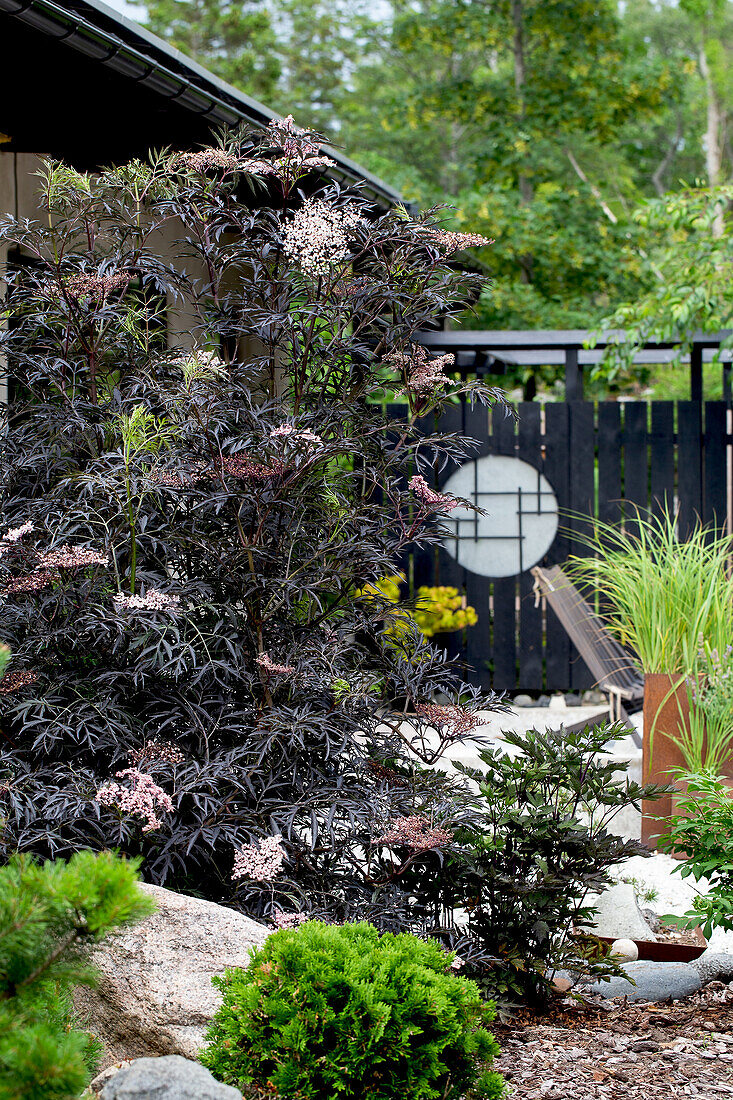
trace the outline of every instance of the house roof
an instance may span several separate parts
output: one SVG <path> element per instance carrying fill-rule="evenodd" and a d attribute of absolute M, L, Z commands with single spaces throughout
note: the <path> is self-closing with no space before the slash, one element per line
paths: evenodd
<path fill-rule="evenodd" d="M 244 123 L 264 127 L 276 113 L 220 79 L 136 23 L 97 0 L 0 0 L 0 36 L 4 93 L 0 102 L 0 128 L 9 139 L 0 149 L 42 153 L 67 159 L 84 169 L 145 154 L 150 148 L 168 146 L 186 149 L 209 139 L 212 129 Z M 349 183 L 364 180 L 371 197 L 384 206 L 400 201 L 399 193 L 335 149 L 327 150 L 337 165 L 328 174 Z"/>

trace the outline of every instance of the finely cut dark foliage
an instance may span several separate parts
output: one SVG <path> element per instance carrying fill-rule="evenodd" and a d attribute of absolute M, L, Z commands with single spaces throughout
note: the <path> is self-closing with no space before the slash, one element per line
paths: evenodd
<path fill-rule="evenodd" d="M 263 134 L 241 135 L 198 154 L 163 154 L 88 178 L 54 162 L 41 173 L 43 223 L 4 220 L 0 235 L 16 259 L 7 299 L 10 321 L 0 348 L 9 363 L 13 398 L 1 445 L 0 636 L 14 650 L 1 702 L 0 811 L 4 847 L 62 856 L 84 846 L 141 855 L 147 879 L 235 904 L 258 916 L 307 911 L 334 919 L 371 918 L 383 928 L 429 928 L 440 913 L 441 846 L 469 811 L 452 781 L 424 770 L 405 743 L 393 700 L 405 699 L 410 710 L 441 692 L 470 712 L 483 705 L 416 631 L 390 632 L 388 602 L 356 592 L 397 569 L 408 544 L 440 538 L 440 517 L 453 503 L 432 492 L 434 469 L 470 451 L 470 440 L 422 435 L 418 419 L 459 389 L 436 366 L 432 390 L 415 336 L 430 320 L 462 308 L 475 280 L 456 272 L 432 216 L 416 220 L 400 210 L 381 215 L 355 192 L 323 180 L 316 138 L 283 120 Z M 373 839 L 412 820 L 412 834 L 423 838 L 400 858 Z M 378 402 L 386 389 L 403 391 L 411 407 L 406 425 L 390 423 Z M 166 348 L 166 311 L 186 334 L 186 348 Z M 497 394 L 472 384 L 473 398 L 488 404 Z M 429 719 L 412 721 L 418 746 Z"/>

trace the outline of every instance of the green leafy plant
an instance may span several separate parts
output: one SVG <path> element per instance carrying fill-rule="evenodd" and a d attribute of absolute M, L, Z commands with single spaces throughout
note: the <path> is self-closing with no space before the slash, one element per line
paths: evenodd
<path fill-rule="evenodd" d="M 679 724 L 680 735 L 672 737 L 683 755 L 687 771 L 694 774 L 706 771 L 718 775 L 730 757 L 733 746 L 733 649 L 729 644 L 722 654 L 706 643 L 702 648 L 687 684 L 688 713 Z"/>
<path fill-rule="evenodd" d="M 665 922 L 682 927 L 701 926 L 706 937 L 717 927 L 733 931 L 733 793 L 722 778 L 709 772 L 679 775 L 685 789 L 676 802 L 678 811 L 671 819 L 668 834 L 661 839 L 660 846 L 669 853 L 684 857 L 676 869 L 683 878 L 692 878 L 696 883 L 705 878 L 709 883 L 709 892 L 695 896 L 691 909 L 682 917 L 665 917 Z"/>
<path fill-rule="evenodd" d="M 486 1027 L 493 1017 L 493 1008 L 483 1003 L 476 985 L 449 972 L 456 959 L 435 942 L 426 942 L 410 934 L 381 934 L 366 922 L 338 927 L 312 921 L 295 930 L 279 930 L 254 954 L 247 970 L 231 969 L 213 981 L 223 993 L 223 1002 L 209 1030 L 210 1045 L 200 1059 L 220 1080 L 245 1089 L 261 1087 L 300 1100 L 338 1096 L 344 1100 L 369 1097 L 373 1100 L 450 1100 L 459 1096 L 497 1098 L 503 1093 L 502 1077 L 486 1068 L 499 1049 Z"/>
<path fill-rule="evenodd" d="M 461 767 L 479 789 L 482 824 L 457 831 L 458 846 L 449 854 L 446 881 L 462 890 L 463 904 L 469 915 L 469 930 L 497 959 L 492 967 L 470 972 L 483 988 L 505 998 L 520 997 L 541 1002 L 549 997 L 554 969 L 563 967 L 600 976 L 613 974 L 615 964 L 599 951 L 598 942 L 577 934 L 593 914 L 586 895 L 603 891 L 612 881 L 610 870 L 630 856 L 649 853 L 639 842 L 614 835 L 608 830 L 614 818 L 627 806 L 640 807 L 641 800 L 658 798 L 663 789 L 652 785 L 643 787 L 624 776 L 626 767 L 604 755 L 610 742 L 626 734 L 621 724 L 575 730 L 503 732 L 509 751 L 492 748 L 482 752 L 483 769 Z"/>
<path fill-rule="evenodd" d="M 604 616 L 615 635 L 635 652 L 644 672 L 688 675 L 695 666 L 701 640 L 722 653 L 730 637 L 730 624 L 733 619 L 733 588 L 726 573 L 733 547 L 732 537 L 696 525 L 684 541 L 679 537 L 677 515 L 666 509 L 660 516 L 636 512 L 633 524 L 625 527 L 596 521 L 593 530 L 581 540 L 593 550 L 594 557 L 572 557 L 566 566 L 569 574 L 604 595 Z"/>
<path fill-rule="evenodd" d="M 89 952 L 111 931 L 141 918 L 153 910 L 153 903 L 139 892 L 136 879 L 136 862 L 123 860 L 109 851 L 97 855 L 83 850 L 67 861 L 37 863 L 27 856 L 16 855 L 0 871 L 0 1100 L 75 1100 L 88 1082 L 99 1051 L 98 1041 L 75 1025 L 70 990 L 77 984 L 93 984 L 95 973 L 89 962 Z"/>

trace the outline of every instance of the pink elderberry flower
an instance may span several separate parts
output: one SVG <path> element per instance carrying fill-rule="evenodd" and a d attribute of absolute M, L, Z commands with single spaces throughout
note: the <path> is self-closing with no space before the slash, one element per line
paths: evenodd
<path fill-rule="evenodd" d="M 302 443 L 308 444 L 310 449 L 323 445 L 323 439 L 318 435 L 307 429 L 298 429 L 291 424 L 283 423 L 271 431 L 271 438 L 284 438 L 293 444 Z"/>
<path fill-rule="evenodd" d="M 60 575 L 56 570 L 38 568 L 28 575 L 14 578 L 7 583 L 0 592 L 2 596 L 24 593 L 34 593 L 61 580 Z"/>
<path fill-rule="evenodd" d="M 63 286 L 56 283 L 46 285 L 44 289 L 47 296 L 59 300 L 63 295 L 75 301 L 102 301 L 115 291 L 123 291 L 132 280 L 132 276 L 126 273 L 108 274 L 92 274 L 83 273 L 69 277 Z"/>
<path fill-rule="evenodd" d="M 465 960 L 461 957 L 456 955 L 450 964 L 451 969 L 458 971 L 462 969 L 465 964 Z"/>
<path fill-rule="evenodd" d="M 444 847 L 451 842 L 453 835 L 451 831 L 434 826 L 424 817 L 420 815 L 414 815 L 397 818 L 389 821 L 383 833 L 374 840 L 374 844 L 384 844 L 392 846 L 407 847 L 414 851 L 426 851 L 438 848 Z"/>
<path fill-rule="evenodd" d="M 448 254 L 468 248 L 485 246 L 493 244 L 494 240 L 478 234 L 470 234 L 439 229 L 431 230 L 430 235 L 434 242 Z"/>
<path fill-rule="evenodd" d="M 175 595 L 168 594 L 152 587 L 143 595 L 127 595 L 119 593 L 112 598 L 117 612 L 145 610 L 152 611 L 163 611 L 174 614 L 180 610 L 181 598 Z"/>
<path fill-rule="evenodd" d="M 279 875 L 285 861 L 286 854 L 282 846 L 282 837 L 278 835 L 268 837 L 241 847 L 235 851 L 234 863 L 231 878 L 234 881 L 244 878 L 265 882 L 272 881 Z"/>
<path fill-rule="evenodd" d="M 292 114 L 287 115 L 289 116 L 274 118 L 268 123 L 268 127 L 274 131 L 282 131 L 286 133 L 297 133 L 302 132 L 300 127 L 295 124 Z"/>
<path fill-rule="evenodd" d="M 307 914 L 300 912 L 285 913 L 279 910 L 275 910 L 273 914 L 272 919 L 278 930 L 283 929 L 295 929 L 310 919 Z"/>
<path fill-rule="evenodd" d="M 46 569 L 63 569 L 71 571 L 94 565 L 109 565 L 109 556 L 100 552 L 81 547 L 74 547 L 62 545 L 40 555 L 40 565 Z"/>
<path fill-rule="evenodd" d="M 457 507 L 459 502 L 453 498 L 435 491 L 430 488 L 423 476 L 419 475 L 415 475 L 410 478 L 408 483 L 409 487 L 412 491 L 427 507 L 437 511 L 450 511 Z"/>
<path fill-rule="evenodd" d="M 27 686 L 37 681 L 39 675 L 35 672 L 30 670 L 19 670 L 6 673 L 0 682 L 0 695 L 6 695 L 18 691 Z"/>
<path fill-rule="evenodd" d="M 456 735 L 468 733 L 483 723 L 477 713 L 456 705 L 444 705 L 432 704 L 417 704 L 416 712 L 420 717 L 424 718 L 438 729 L 447 729 Z"/>
<path fill-rule="evenodd" d="M 150 739 L 141 749 L 131 750 L 128 754 L 128 759 L 135 768 L 139 768 L 141 763 L 149 763 L 158 762 L 175 764 L 184 762 L 184 755 L 172 742 Z"/>
<path fill-rule="evenodd" d="M 349 241 L 355 229 L 364 222 L 353 203 L 343 207 L 334 206 L 320 199 L 309 199 L 294 213 L 284 229 L 284 253 L 307 275 L 314 277 L 328 275 L 333 266 L 345 261 L 349 255 Z"/>
<path fill-rule="evenodd" d="M 0 539 L 0 556 L 7 552 L 12 546 L 16 544 L 27 534 L 31 533 L 34 529 L 34 525 L 31 521 L 27 521 L 16 528 L 10 528 Z"/>
<path fill-rule="evenodd" d="M 134 767 L 116 772 L 117 778 L 129 780 L 129 787 L 115 782 L 110 782 L 99 789 L 95 799 L 99 804 L 139 818 L 144 822 L 142 832 L 146 833 L 159 829 L 162 823 L 157 815 L 158 810 L 172 812 L 174 807 L 170 796 L 158 786 L 150 775 Z"/>
<path fill-rule="evenodd" d="M 199 172 L 216 171 L 229 172 L 237 169 L 239 162 L 237 157 L 227 153 L 221 149 L 212 147 L 198 151 L 181 153 L 174 159 L 174 166 L 192 169 Z"/>
<path fill-rule="evenodd" d="M 296 670 L 294 666 L 278 664 L 272 661 L 267 653 L 263 652 L 255 659 L 255 663 L 269 676 L 275 675 L 288 676 L 293 674 Z"/>
<path fill-rule="evenodd" d="M 217 463 L 218 469 L 233 477 L 258 481 L 264 481 L 282 474 L 284 467 L 281 463 L 275 462 L 268 466 L 252 460 L 244 455 L 236 455 L 232 456 L 223 456 Z"/>
<path fill-rule="evenodd" d="M 238 162 L 238 170 L 244 173 L 258 175 L 273 175 L 275 170 L 272 164 L 267 161 L 260 159 L 245 159 Z"/>
<path fill-rule="evenodd" d="M 418 345 L 413 345 L 409 353 L 401 352 L 394 352 L 385 357 L 385 361 L 405 372 L 406 376 L 405 385 L 397 393 L 411 393 L 421 397 L 429 396 L 447 385 L 449 380 L 444 373 L 444 369 L 450 369 L 455 364 L 455 355 L 449 354 L 431 359 L 426 350 Z"/>

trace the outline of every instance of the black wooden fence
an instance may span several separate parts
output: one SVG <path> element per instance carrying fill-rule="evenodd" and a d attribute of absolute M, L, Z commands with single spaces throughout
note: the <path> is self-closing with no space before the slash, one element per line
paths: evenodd
<path fill-rule="evenodd" d="M 579 400 L 553 403 L 523 402 L 517 406 L 518 421 L 498 411 L 462 403 L 448 407 L 438 424 L 441 431 L 459 432 L 480 441 L 477 456 L 500 455 L 517 457 L 542 473 L 554 491 L 561 517 L 556 537 L 542 561 L 547 565 L 564 562 L 569 553 L 587 552 L 574 537 L 594 519 L 633 526 L 636 507 L 657 512 L 664 507 L 678 509 L 680 531 L 683 536 L 700 519 L 719 528 L 727 527 L 731 513 L 729 475 L 731 436 L 728 401 L 607 401 L 596 403 Z M 415 553 L 412 564 L 415 586 L 440 583 L 457 586 L 478 613 L 478 623 L 464 632 L 446 636 L 450 653 L 464 661 L 466 677 L 485 688 L 514 691 L 581 690 L 593 686 L 593 679 L 552 612 L 535 598 L 529 564 L 513 577 L 481 576 L 461 566 L 444 547 Z M 456 467 L 442 471 L 438 484 L 444 485 Z M 487 542 L 485 554 L 491 555 L 491 542 Z"/>

